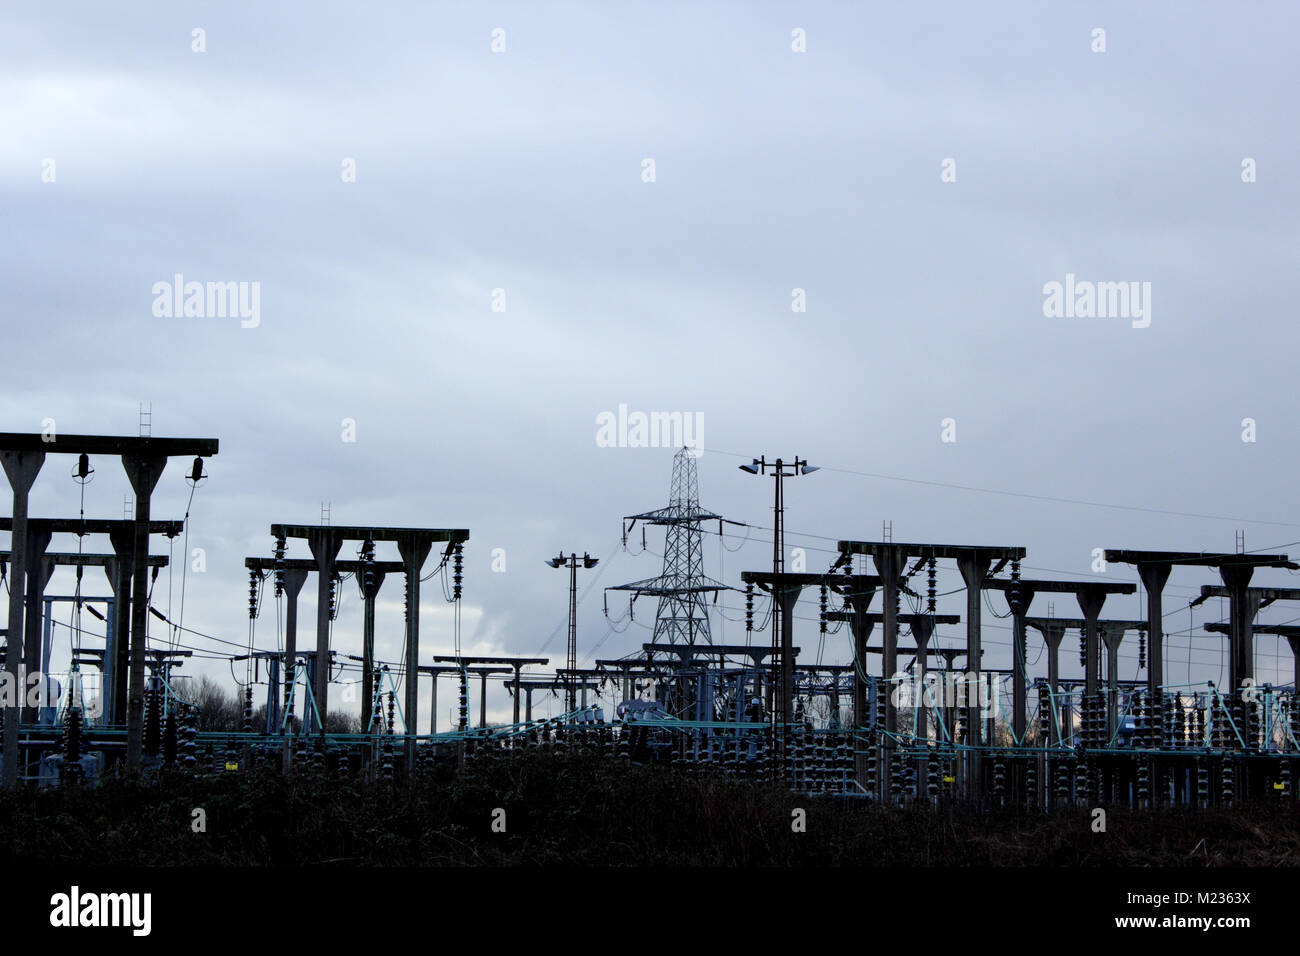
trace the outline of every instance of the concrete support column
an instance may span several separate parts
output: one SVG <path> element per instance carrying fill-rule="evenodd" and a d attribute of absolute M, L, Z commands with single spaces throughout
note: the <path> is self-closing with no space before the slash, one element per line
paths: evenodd
<path fill-rule="evenodd" d="M 277 733 L 279 724 L 280 688 L 280 661 L 274 657 L 267 657 L 268 685 L 266 701 L 266 714 L 265 733 L 270 734 Z"/>
<path fill-rule="evenodd" d="M 1013 659 L 1013 704 L 1012 729 L 1019 746 L 1023 744 L 1026 731 L 1026 712 L 1027 708 L 1026 615 L 1035 593 L 1033 589 L 1021 583 L 1018 589 L 1008 589 L 1006 596 L 1012 615 Z"/>
<path fill-rule="evenodd" d="M 1147 594 L 1148 616 L 1148 652 L 1147 656 L 1148 686 L 1152 701 L 1162 707 L 1163 663 L 1163 589 L 1170 575 L 1172 566 L 1167 563 L 1139 564 L 1138 571 Z"/>
<path fill-rule="evenodd" d="M 1107 716 L 1108 740 L 1113 740 L 1118 730 L 1118 708 L 1119 700 L 1118 677 L 1119 665 L 1118 661 L 1120 648 L 1125 632 L 1124 625 L 1108 625 L 1103 623 L 1099 625 L 1101 638 L 1107 650 Z"/>
<path fill-rule="evenodd" d="M 514 687 L 512 713 L 512 723 L 517 726 L 520 722 L 520 691 L 521 665 L 514 665 L 514 679 L 513 683 Z"/>
<path fill-rule="evenodd" d="M 957 564 L 966 587 L 967 650 L 966 665 L 967 692 L 966 723 L 968 730 L 967 743 L 974 748 L 984 744 L 984 729 L 979 718 L 976 706 L 970 706 L 970 687 L 980 688 L 982 660 L 981 635 L 981 594 L 991 560 L 976 550 L 958 557 Z M 981 790 L 978 782 L 981 771 L 981 760 L 977 750 L 968 751 L 967 762 L 968 772 L 967 793 L 972 796 Z M 976 702 L 981 695 L 976 693 Z"/>
<path fill-rule="evenodd" d="M 1055 727 L 1056 739 L 1050 742 L 1058 745 L 1062 742 L 1069 730 L 1065 720 L 1066 708 L 1059 703 L 1058 696 L 1060 692 L 1059 667 L 1059 650 L 1065 634 L 1065 625 L 1053 624 L 1045 624 L 1041 630 L 1047 646 L 1048 658 L 1048 683 L 1052 693 L 1053 706 L 1056 710 L 1051 722 Z"/>
<path fill-rule="evenodd" d="M 24 621 L 25 631 L 23 643 L 24 651 L 24 667 L 28 680 L 34 674 L 41 674 L 41 696 L 45 697 L 50 692 L 51 687 L 42 658 L 42 620 L 45 589 L 55 567 L 45 557 L 52 536 L 50 532 L 37 533 L 28 531 L 28 548 L 25 552 L 27 570 Z M 25 705 L 22 710 L 24 723 L 32 723 L 38 721 L 38 707 Z M 47 705 L 57 705 L 57 701 L 46 701 Z"/>
<path fill-rule="evenodd" d="M 867 727 L 869 720 L 867 681 L 863 678 L 867 671 L 866 649 L 869 636 L 874 628 L 874 623 L 868 619 L 868 608 L 874 594 L 874 588 L 849 594 L 849 603 L 852 610 L 851 628 L 854 647 L 853 719 L 855 728 L 861 730 Z M 862 748 L 862 742 L 858 740 L 855 744 L 855 778 L 859 786 L 866 787 L 867 754 L 856 752 Z"/>
<path fill-rule="evenodd" d="M 129 631 L 132 584 L 130 570 L 131 536 L 117 531 L 109 535 L 114 557 L 104 567 L 114 593 L 114 612 L 106 634 L 104 691 L 106 695 L 105 709 L 106 723 L 116 726 L 124 726 L 126 718 L 126 705 L 129 664 Z"/>
<path fill-rule="evenodd" d="M 793 721 L 794 713 L 794 668 L 793 637 L 794 609 L 803 588 L 798 585 L 790 585 L 779 589 L 774 587 L 774 600 L 779 600 L 781 616 L 780 626 L 781 632 L 781 682 L 779 690 L 781 702 L 780 711 L 787 724 Z M 783 728 L 780 739 L 784 740 L 789 730 Z"/>
<path fill-rule="evenodd" d="M 317 599 L 317 633 L 313 691 L 319 723 L 313 730 L 323 734 L 328 713 L 328 689 L 330 673 L 329 641 L 330 631 L 329 600 L 334 574 L 334 565 L 342 542 L 330 527 L 315 528 L 307 540 L 313 557 L 317 563 L 318 594 Z M 308 709 L 304 714 L 304 721 L 315 719 Z M 410 661 L 411 674 L 416 662 Z M 408 680 L 408 684 L 415 686 L 416 680 Z"/>
<path fill-rule="evenodd" d="M 1090 697 L 1096 693 L 1099 687 L 1100 657 L 1100 637 L 1098 619 L 1106 597 L 1105 592 L 1089 587 L 1083 587 L 1077 593 L 1077 598 L 1085 623 L 1085 695 Z"/>
<path fill-rule="evenodd" d="M 409 608 L 410 618 L 407 630 L 406 665 L 410 674 L 414 674 L 419 661 L 420 593 L 420 572 L 431 549 L 431 543 L 417 535 L 406 535 L 398 544 L 399 554 L 404 563 L 410 604 Z M 417 681 L 407 678 L 406 685 L 405 719 L 409 728 L 415 729 L 418 709 L 418 690 Z M 415 751 L 415 737 L 407 736 L 404 749 L 406 768 L 408 772 L 414 769 Z"/>
<path fill-rule="evenodd" d="M 375 607 L 377 596 L 384 580 L 385 573 L 376 569 L 371 569 L 372 581 L 369 587 L 363 586 L 364 609 L 363 630 L 363 663 L 361 724 L 363 728 L 369 728 L 374 689 L 373 683 L 373 669 L 375 630 Z M 436 693 L 436 674 L 435 676 L 435 695 Z"/>
<path fill-rule="evenodd" d="M 151 495 L 168 461 L 167 456 L 123 455 L 121 460 L 135 496 L 135 519 L 132 553 L 132 595 L 127 713 L 127 747 L 126 762 L 128 774 L 133 775 L 140 771 L 142 759 L 147 628 L 149 612 L 148 577 L 149 528 Z"/>
<path fill-rule="evenodd" d="M 928 660 L 928 646 L 933 633 L 933 619 L 923 616 L 916 619 L 912 625 L 912 632 L 916 640 L 917 652 L 915 676 L 920 695 L 916 719 L 915 734 L 921 741 L 929 741 L 929 708 L 927 704 L 927 695 L 929 691 L 926 679 Z"/>
<path fill-rule="evenodd" d="M 286 724 L 293 716 L 291 696 L 296 682 L 297 664 L 297 651 L 296 642 L 299 595 L 306 581 L 308 572 L 304 570 L 285 570 L 283 577 L 286 602 L 284 685 L 284 713 Z"/>
<path fill-rule="evenodd" d="M 13 492 L 11 543 L 10 586 L 5 667 L 16 693 L 10 707 L 6 705 L 3 738 L 3 770 L 0 774 L 0 785 L 9 789 L 16 785 L 18 777 L 18 756 L 21 686 L 19 676 L 24 630 L 26 559 L 28 532 L 28 504 L 30 490 L 44 462 L 44 452 L 22 452 L 0 451 L 0 460 Z"/>
<path fill-rule="evenodd" d="M 901 579 L 907 560 L 907 553 L 901 548 L 890 545 L 877 545 L 873 550 L 873 558 L 883 590 L 882 623 L 882 679 L 887 682 L 880 691 L 886 694 L 886 730 L 890 733 L 897 733 L 897 708 L 894 702 L 894 692 L 896 685 L 892 682 L 897 673 L 898 597 Z"/>
<path fill-rule="evenodd" d="M 874 595 L 874 589 L 869 589 L 862 593 L 850 595 L 849 601 L 852 612 L 851 631 L 854 644 L 854 659 L 855 663 L 853 693 L 854 726 L 860 729 L 868 725 L 867 682 L 863 676 L 867 671 L 866 649 L 869 637 L 874 628 L 874 623 L 868 619 L 868 608 Z"/>
<path fill-rule="evenodd" d="M 1229 591 L 1230 609 L 1230 694 L 1234 697 L 1241 692 L 1243 681 L 1253 678 L 1253 619 L 1258 610 L 1258 601 L 1251 599 L 1247 592 L 1254 568 L 1250 565 L 1225 564 L 1218 570 L 1225 586 Z"/>

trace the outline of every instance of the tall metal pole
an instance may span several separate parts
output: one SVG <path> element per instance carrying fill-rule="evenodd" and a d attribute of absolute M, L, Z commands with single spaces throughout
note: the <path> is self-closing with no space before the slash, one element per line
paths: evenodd
<path fill-rule="evenodd" d="M 781 457 L 770 463 L 763 457 L 752 460 L 752 464 L 738 466 L 745 472 L 758 475 L 769 475 L 774 478 L 774 516 L 772 598 L 771 624 L 772 638 L 769 677 L 769 710 L 771 714 L 771 752 L 774 762 L 783 747 L 793 704 L 793 659 L 789 646 L 788 629 L 781 626 L 785 616 L 786 584 L 784 577 L 784 499 L 783 480 L 787 475 L 786 468 L 790 468 L 789 475 L 807 474 L 818 469 L 796 456 L 788 465 Z"/>
<path fill-rule="evenodd" d="M 784 678 L 784 661 L 781 653 L 782 639 L 782 607 L 784 595 L 783 580 L 784 568 L 783 511 L 783 461 L 777 458 L 775 468 L 772 609 L 771 614 L 771 675 L 768 692 L 773 697 L 772 716 L 772 754 L 775 759 L 784 741 L 784 726 L 788 721 L 788 709 L 787 690 Z"/>
<path fill-rule="evenodd" d="M 567 671 L 564 679 L 566 712 L 571 712 L 578 708 L 575 671 L 577 667 L 576 606 L 576 572 L 580 560 L 584 569 L 595 567 L 599 561 L 585 552 L 581 559 L 573 552 L 567 558 L 561 551 L 556 558 L 549 559 L 546 563 L 553 568 L 567 567 L 570 571 L 567 662 Z"/>

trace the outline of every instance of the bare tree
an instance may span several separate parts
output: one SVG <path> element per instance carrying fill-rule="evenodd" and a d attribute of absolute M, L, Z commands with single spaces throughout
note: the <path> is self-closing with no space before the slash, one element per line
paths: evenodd
<path fill-rule="evenodd" d="M 237 695 L 230 693 L 221 685 L 204 674 L 186 688 L 178 689 L 178 695 L 183 701 L 196 707 L 198 712 L 198 730 L 203 731 L 237 731 L 242 729 L 242 704 Z"/>

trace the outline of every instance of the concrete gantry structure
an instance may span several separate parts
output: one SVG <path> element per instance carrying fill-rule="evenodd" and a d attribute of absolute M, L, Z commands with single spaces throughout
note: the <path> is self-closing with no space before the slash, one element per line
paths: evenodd
<path fill-rule="evenodd" d="M 749 666 L 740 666 L 738 674 L 742 687 L 736 698 L 740 710 L 744 709 L 743 698 L 748 700 L 748 694 L 743 691 L 744 682 L 751 677 L 757 682 L 751 691 L 761 699 L 766 668 L 762 661 L 773 656 L 773 650 L 769 646 L 720 644 L 700 645 L 670 645 L 644 643 L 641 652 L 644 656 L 639 658 L 599 659 L 594 661 L 595 672 L 607 680 L 615 679 L 609 672 L 617 673 L 625 700 L 634 698 L 633 676 L 656 680 L 673 675 L 679 668 L 696 666 L 696 659 L 716 657 L 724 672 L 727 657 L 749 658 Z M 792 647 L 792 654 L 797 658 L 800 648 Z M 738 673 L 723 674 L 729 680 Z M 656 659 L 656 655 L 662 655 L 662 659 Z"/>
<path fill-rule="evenodd" d="M 574 702 L 579 709 L 588 707 L 587 689 L 596 689 L 597 697 L 606 676 L 600 668 L 557 668 L 555 672 L 558 681 L 569 681 L 573 684 L 577 698 Z"/>
<path fill-rule="evenodd" d="M 48 433 L 0 433 L 0 460 L 13 491 L 11 546 L 13 554 L 8 629 L 13 636 L 24 635 L 29 494 L 48 454 L 119 456 L 135 495 L 135 519 L 132 531 L 132 568 L 133 594 L 131 603 L 130 658 L 127 711 L 127 771 L 136 772 L 141 765 L 144 700 L 145 641 L 148 617 L 147 566 L 151 495 L 171 456 L 211 457 L 218 453 L 217 439 L 100 436 Z M 19 709 L 16 703 L 7 709 L 3 741 L 4 762 L 0 785 L 11 788 L 17 781 Z M 21 652 L 17 638 L 7 644 L 6 669 L 16 682 Z"/>
<path fill-rule="evenodd" d="M 853 640 L 853 657 L 855 665 L 863 671 L 855 670 L 852 702 L 855 726 L 860 729 L 867 727 L 867 684 L 863 677 L 865 673 L 865 657 L 868 639 L 873 626 L 868 617 L 868 609 L 881 582 L 881 578 L 877 575 L 846 573 L 830 576 L 829 585 L 833 591 L 844 599 L 848 610 L 844 612 L 828 612 L 827 620 L 840 620 L 832 615 L 847 614 Z M 882 673 L 889 664 L 882 662 Z"/>
<path fill-rule="evenodd" d="M 318 579 L 317 624 L 317 661 L 328 660 L 330 627 L 329 610 L 329 588 L 335 572 L 339 550 L 345 541 L 371 543 L 383 541 L 396 543 L 406 578 L 407 614 L 405 659 L 410 662 L 419 661 L 420 605 L 420 573 L 434 543 L 448 542 L 448 553 L 469 539 L 469 529 L 445 529 L 365 526 L 323 526 L 272 524 L 271 535 L 278 540 L 299 539 L 307 541 L 315 561 Z M 418 725 L 418 680 L 408 680 L 405 687 L 406 698 L 402 712 L 408 728 L 404 749 L 405 766 L 408 772 L 414 768 L 415 752 L 414 728 Z M 322 728 L 328 713 L 328 667 L 317 667 L 314 691 Z"/>
<path fill-rule="evenodd" d="M 771 594 L 774 604 L 780 610 L 772 617 L 779 622 L 779 635 L 773 635 L 773 645 L 777 652 L 772 659 L 774 674 L 769 686 L 772 698 L 769 703 L 769 710 L 777 719 L 781 714 L 788 723 L 792 715 L 794 675 L 793 631 L 794 607 L 805 587 L 831 584 L 830 575 L 803 572 L 743 571 L 741 577 L 743 583 L 754 585 Z M 776 738 L 784 740 L 784 732 Z"/>
<path fill-rule="evenodd" d="M 827 612 L 827 621 L 845 621 L 850 624 L 854 638 L 856 660 L 860 661 L 859 654 L 878 652 L 882 654 L 881 679 L 886 682 L 894 680 L 898 673 L 896 635 L 894 645 L 885 640 L 879 648 L 869 648 L 866 642 L 877 624 L 883 624 L 886 615 L 880 612 L 849 611 Z M 916 678 L 919 685 L 928 669 L 928 658 L 939 653 L 929 648 L 934 626 L 960 624 L 960 615 L 922 614 L 896 614 L 895 624 L 909 628 L 916 643 L 916 659 L 920 668 Z M 891 733 L 897 732 L 897 708 L 892 693 L 887 695 L 886 710 L 886 729 Z M 928 708 L 922 705 L 919 723 L 924 725 Z M 857 706 L 857 685 L 863 683 L 860 679 L 855 684 L 855 706 Z M 855 714 L 855 721 L 860 727 L 864 724 Z"/>
<path fill-rule="evenodd" d="M 1148 636 L 1149 648 L 1148 687 L 1156 700 L 1163 684 L 1163 589 L 1174 566 L 1198 566 L 1218 569 L 1231 605 L 1230 670 L 1233 696 L 1239 692 L 1240 682 L 1253 673 L 1249 625 L 1253 618 L 1246 592 L 1255 569 L 1261 567 L 1299 569 L 1285 554 L 1266 555 L 1262 554 L 1210 553 L 1108 549 L 1104 553 L 1106 561 L 1136 566 L 1148 596 Z"/>
<path fill-rule="evenodd" d="M 1293 670 L 1292 683 L 1293 691 L 1300 692 L 1300 625 L 1252 625 L 1252 631 L 1254 635 L 1273 635 L 1285 638 L 1288 642 L 1293 658 Z M 1231 635 L 1231 629 L 1229 624 L 1218 622 L 1212 622 L 1203 625 L 1207 632 L 1223 635 Z"/>
<path fill-rule="evenodd" d="M 1248 587 L 1239 592 L 1238 599 L 1244 606 L 1242 614 L 1246 629 L 1243 634 L 1273 633 L 1285 635 L 1285 631 L 1263 629 L 1253 623 L 1258 611 L 1277 601 L 1300 601 L 1300 589 L 1292 588 Z M 1240 690 L 1242 682 L 1254 678 L 1253 649 L 1248 636 L 1243 639 L 1248 646 L 1241 651 L 1239 669 L 1230 679 L 1235 690 Z M 1206 585 L 1201 587 L 1201 595 L 1191 603 L 1194 607 L 1213 597 L 1224 597 L 1233 598 L 1233 590 L 1225 586 Z M 1207 631 L 1226 633 L 1231 638 L 1234 632 L 1231 621 L 1223 631 L 1210 625 L 1205 626 Z"/>
<path fill-rule="evenodd" d="M 478 727 L 482 729 L 487 727 L 486 711 L 487 701 L 487 682 L 489 675 L 509 673 L 513 670 L 510 666 L 492 665 L 479 665 L 464 669 L 466 673 L 480 678 L 480 716 Z"/>
<path fill-rule="evenodd" d="M 402 561 L 357 560 L 334 561 L 334 575 L 356 574 L 362 594 L 363 602 L 362 704 L 361 725 L 365 729 L 371 725 L 371 708 L 374 691 L 373 678 L 375 619 L 375 605 L 378 593 L 387 574 L 403 573 L 406 567 Z M 296 655 L 297 605 L 299 595 L 308 575 L 319 570 L 318 562 L 308 559 L 279 559 L 272 557 L 245 557 L 245 567 L 260 575 L 283 571 L 284 592 L 287 599 L 286 642 L 286 661 L 294 660 Z M 293 669 L 290 665 L 286 671 L 286 695 L 293 682 Z"/>
<path fill-rule="evenodd" d="M 127 724 L 127 706 L 130 660 L 133 577 L 133 551 L 135 543 L 135 521 L 122 519 L 42 518 L 28 518 L 25 553 L 32 558 L 26 562 L 30 572 L 39 555 L 44 555 L 54 534 L 103 535 L 108 537 L 114 554 L 103 566 L 114 594 L 115 608 L 113 643 L 118 655 L 112 666 L 114 681 L 112 692 L 114 704 L 109 723 L 120 726 Z M 148 535 L 162 535 L 170 539 L 179 536 L 184 530 L 184 522 L 150 520 L 147 527 Z M 0 518 L 0 531 L 13 531 L 13 518 Z"/>
<path fill-rule="evenodd" d="M 418 674 L 428 674 L 431 678 L 430 734 L 434 736 L 437 732 L 438 692 L 438 678 L 445 674 L 454 673 L 458 674 L 462 672 L 462 668 L 454 665 L 434 664 L 432 665 L 419 665 L 416 670 Z M 363 724 L 363 732 L 370 732 L 370 723 Z"/>
<path fill-rule="evenodd" d="M 872 558 L 883 587 L 884 645 L 896 647 L 899 594 L 906 576 L 908 560 L 917 559 L 913 573 L 925 563 L 940 560 L 954 560 L 966 586 L 967 676 L 979 680 L 982 656 L 980 595 L 994 561 L 999 562 L 997 570 L 1006 562 L 1022 560 L 1026 551 L 1023 547 L 930 544 L 883 541 L 840 540 L 837 545 L 842 556 L 866 555 Z M 965 715 L 969 744 L 974 748 L 967 752 L 968 781 L 975 781 L 980 773 L 979 748 L 983 743 L 983 729 L 979 720 L 975 719 L 975 707 L 967 706 Z"/>
<path fill-rule="evenodd" d="M 550 691 L 553 695 L 558 696 L 558 691 L 566 691 L 571 685 L 584 695 L 589 690 L 598 691 L 602 682 L 593 680 L 579 680 L 570 684 L 558 679 L 529 679 L 519 681 L 507 680 L 503 683 L 513 695 L 522 692 L 526 695 L 525 708 L 525 722 L 532 722 L 533 692 L 539 690 Z"/>
<path fill-rule="evenodd" d="M 130 582 L 126 564 L 115 554 L 98 554 L 51 552 L 46 550 L 53 532 L 50 520 L 29 519 L 29 547 L 27 551 L 27 572 L 23 666 L 27 674 L 48 670 L 42 647 L 47 642 L 41 631 L 42 606 L 46 587 L 56 567 L 95 567 L 104 569 L 114 590 L 111 613 L 106 621 L 106 647 L 102 665 L 105 723 L 121 725 L 125 720 L 125 694 L 128 666 L 126 631 L 118 626 L 130 620 L 124 612 L 129 606 Z M 147 559 L 148 566 L 155 570 L 168 566 L 168 556 L 152 556 Z M 0 566 L 12 560 L 12 551 L 0 551 Z M 155 526 L 162 525 L 170 530 L 180 522 L 151 522 Z M 25 708 L 23 720 L 32 720 L 31 713 Z M 122 521 L 115 524 L 130 526 L 130 522 Z"/>
<path fill-rule="evenodd" d="M 1118 655 L 1124 634 L 1131 630 L 1147 631 L 1149 624 L 1143 620 L 1102 620 L 1095 616 L 1088 618 L 1057 618 L 1027 617 L 1024 624 L 1039 631 L 1044 638 L 1048 653 L 1048 684 L 1054 697 L 1061 692 L 1061 680 L 1059 674 L 1059 649 L 1066 630 L 1078 630 L 1083 633 L 1085 645 L 1085 696 L 1097 694 L 1100 682 L 1100 647 L 1105 646 L 1107 653 L 1107 728 L 1112 737 L 1116 732 L 1118 712 Z M 1080 600 L 1100 608 L 1093 595 L 1088 595 Z M 1130 594 L 1135 585 L 1128 585 Z"/>
<path fill-rule="evenodd" d="M 523 668 L 530 665 L 543 666 L 549 663 L 549 658 L 530 658 L 503 656 L 498 657 L 480 656 L 469 658 L 459 657 L 455 655 L 437 655 L 432 659 L 437 663 L 447 663 L 455 666 L 436 671 L 434 678 L 436 683 L 436 674 L 460 670 L 459 664 L 507 665 L 507 669 L 514 668 L 514 685 L 518 687 Z M 514 725 L 520 723 L 520 708 L 518 694 L 514 695 L 513 718 Z"/>
<path fill-rule="evenodd" d="M 675 673 L 680 674 L 685 670 L 698 669 L 693 674 L 696 684 L 694 699 L 694 720 L 712 719 L 703 712 L 708 699 L 703 692 L 705 681 L 702 671 L 708 669 L 708 658 L 717 658 L 720 676 L 727 657 L 749 658 L 748 669 L 759 682 L 753 693 L 762 698 L 763 660 L 773 658 L 774 652 L 770 646 L 714 644 L 668 644 L 649 642 L 642 645 L 645 664 L 655 665 L 657 654 L 677 662 Z M 792 662 L 797 660 L 801 648 L 790 646 L 786 655 Z M 664 670 L 661 666 L 648 672 L 657 677 L 663 676 Z M 696 663 L 701 658 L 705 660 L 703 666 Z M 604 662 L 597 661 L 598 668 Z"/>
<path fill-rule="evenodd" d="M 1026 663 L 1026 629 L 1029 609 L 1037 593 L 1069 593 L 1075 595 L 1085 615 L 1085 621 L 1078 626 L 1085 630 L 1086 661 L 1100 661 L 1100 631 L 1095 627 L 1095 620 L 1109 594 L 1133 594 L 1137 587 L 1129 583 L 1088 581 L 1057 581 L 1018 578 L 1014 575 L 1008 579 L 990 579 L 985 582 L 986 589 L 1003 591 L 1012 615 L 1013 629 L 1013 733 L 1021 740 L 1025 732 L 1027 672 Z M 1064 628 L 1058 634 L 1053 627 L 1042 623 L 1053 619 L 1035 618 L 1034 627 L 1045 635 L 1049 653 L 1049 683 L 1054 695 L 1059 689 L 1059 644 Z M 1097 672 L 1086 666 L 1086 670 L 1093 675 L 1089 692 L 1096 692 Z M 1093 615 L 1094 625 L 1089 625 L 1086 619 L 1089 613 Z"/>

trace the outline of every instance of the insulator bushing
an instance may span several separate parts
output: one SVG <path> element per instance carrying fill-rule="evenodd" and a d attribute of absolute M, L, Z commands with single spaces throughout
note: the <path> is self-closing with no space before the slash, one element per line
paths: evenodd
<path fill-rule="evenodd" d="M 280 535 L 276 540 L 274 550 L 274 572 L 275 594 L 278 597 L 284 594 L 285 588 L 285 571 L 284 564 L 286 549 L 286 538 Z"/>
<path fill-rule="evenodd" d="M 192 771 L 197 768 L 197 715 L 195 709 L 189 706 L 184 706 L 179 717 L 179 722 L 181 766 L 187 770 Z"/>
<path fill-rule="evenodd" d="M 76 785 L 82 780 L 81 754 L 82 716 L 80 708 L 68 707 L 65 718 L 66 739 L 61 770 L 61 779 L 65 785 Z"/>
<path fill-rule="evenodd" d="M 1069 803 L 1071 796 L 1070 765 L 1066 760 L 1056 761 L 1056 795 L 1058 803 L 1065 804 Z"/>
<path fill-rule="evenodd" d="M 161 706 L 159 692 L 154 688 L 146 692 L 145 701 L 144 749 L 147 754 L 156 755 L 160 752 L 161 734 Z"/>

